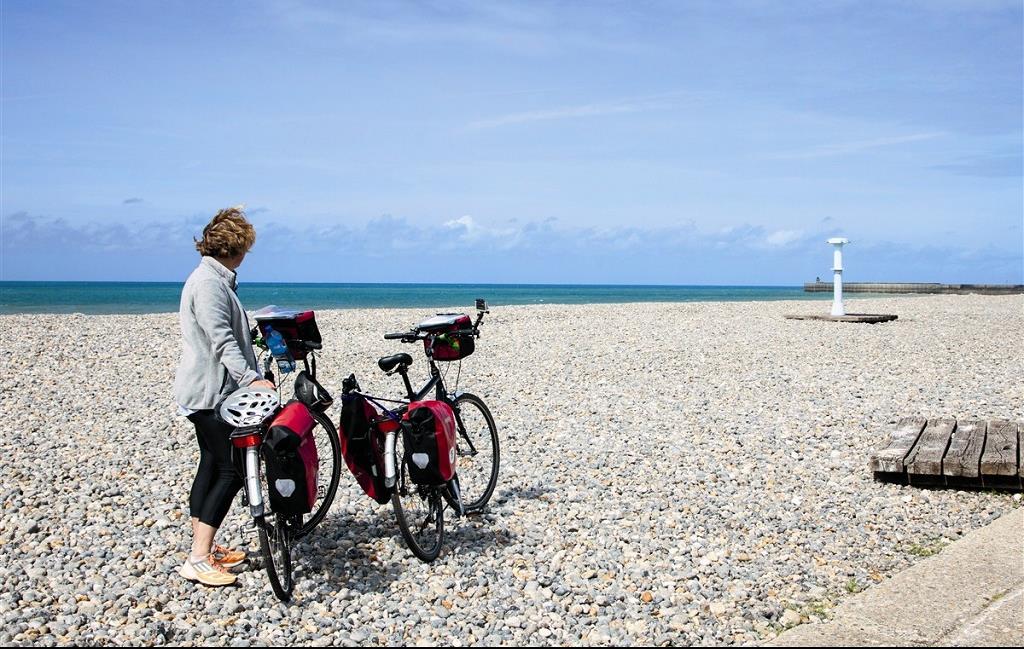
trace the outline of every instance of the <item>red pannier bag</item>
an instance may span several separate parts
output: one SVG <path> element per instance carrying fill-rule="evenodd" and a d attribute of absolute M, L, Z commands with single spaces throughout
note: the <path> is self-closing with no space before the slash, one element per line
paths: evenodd
<path fill-rule="evenodd" d="M 472 354 L 475 348 L 475 337 L 471 334 L 457 334 L 452 332 L 470 330 L 473 326 L 470 316 L 463 314 L 441 314 L 420 323 L 416 328 L 421 332 L 439 334 L 434 338 L 433 347 L 433 360 L 438 361 L 455 361 L 460 360 Z M 430 339 L 424 339 L 425 350 L 429 353 L 431 349 L 431 343 Z"/>
<path fill-rule="evenodd" d="M 384 459 L 383 438 L 372 424 L 381 416 L 375 407 L 360 395 L 347 394 L 342 396 L 342 410 L 339 425 L 339 430 L 342 452 L 347 466 L 365 493 L 381 505 L 387 503 L 391 499 L 392 490 L 386 487 L 384 479 Z"/>
<path fill-rule="evenodd" d="M 273 419 L 265 439 L 265 458 L 267 466 L 267 479 L 271 509 L 275 512 L 289 514 L 305 514 L 310 512 L 317 498 L 319 459 L 314 437 L 312 433 L 316 423 L 303 403 L 291 400 Z"/>
<path fill-rule="evenodd" d="M 411 424 L 405 427 L 406 457 L 402 460 L 407 463 L 410 478 L 414 484 L 440 485 L 452 480 L 456 473 L 456 424 L 454 414 L 450 406 L 444 402 L 431 400 L 411 403 L 404 418 Z"/>

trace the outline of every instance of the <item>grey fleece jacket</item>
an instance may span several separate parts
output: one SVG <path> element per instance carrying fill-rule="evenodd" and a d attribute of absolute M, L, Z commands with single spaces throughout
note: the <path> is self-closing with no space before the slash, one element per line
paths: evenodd
<path fill-rule="evenodd" d="M 211 257 L 204 256 L 184 285 L 180 304 L 179 315 L 183 339 L 183 347 L 174 385 L 174 397 L 177 404 L 188 410 L 212 409 L 226 395 L 261 378 L 252 346 L 247 316 L 236 294 L 236 274 Z"/>

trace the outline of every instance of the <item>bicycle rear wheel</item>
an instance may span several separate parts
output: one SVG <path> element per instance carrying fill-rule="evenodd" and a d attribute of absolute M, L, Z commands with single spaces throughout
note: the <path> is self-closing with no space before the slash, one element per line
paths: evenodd
<path fill-rule="evenodd" d="M 303 517 L 304 521 L 294 532 L 294 539 L 299 539 L 305 536 L 321 522 L 327 514 L 336 494 L 340 480 L 342 460 L 340 440 L 337 430 L 326 414 L 310 409 L 309 411 L 317 425 L 312 431 L 318 452 L 319 462 L 319 471 L 317 487 L 317 498 L 310 513 Z"/>
<path fill-rule="evenodd" d="M 291 552 L 292 534 L 287 518 L 280 514 L 275 514 L 271 522 L 271 515 L 261 517 L 256 520 L 262 558 L 274 593 L 280 600 L 286 602 L 290 600 L 294 585 L 292 577 Z"/>
<path fill-rule="evenodd" d="M 492 495 L 497 483 L 500 458 L 499 440 L 496 427 L 490 411 L 480 398 L 468 393 L 462 393 L 452 402 L 457 424 L 457 454 L 458 458 L 456 468 L 464 508 L 467 513 L 480 512 Z"/>
<path fill-rule="evenodd" d="M 431 485 L 416 485 L 409 479 L 403 439 L 399 434 L 396 446 L 396 459 L 399 464 L 399 477 L 392 496 L 392 504 L 401 533 L 407 545 L 416 557 L 425 562 L 432 562 L 439 555 L 443 540 L 443 504 L 440 487 Z"/>

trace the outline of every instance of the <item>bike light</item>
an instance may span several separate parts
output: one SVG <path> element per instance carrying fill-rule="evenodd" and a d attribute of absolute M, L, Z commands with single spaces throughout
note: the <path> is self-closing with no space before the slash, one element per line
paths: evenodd
<path fill-rule="evenodd" d="M 380 432 L 386 433 L 395 431 L 399 429 L 400 425 L 396 420 L 389 418 L 384 418 L 375 423 Z"/>
<path fill-rule="evenodd" d="M 231 440 L 232 444 L 237 448 L 248 448 L 258 446 L 262 440 L 261 434 L 258 431 L 240 435 L 232 435 Z"/>

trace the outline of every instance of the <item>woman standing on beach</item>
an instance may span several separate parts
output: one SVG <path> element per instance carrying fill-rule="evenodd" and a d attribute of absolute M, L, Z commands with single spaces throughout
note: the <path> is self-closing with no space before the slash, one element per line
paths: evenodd
<path fill-rule="evenodd" d="M 183 339 L 183 349 L 175 380 L 174 395 L 180 411 L 194 424 L 200 452 L 200 461 L 190 494 L 190 510 L 193 538 L 191 552 L 179 572 L 184 578 L 213 586 L 230 585 L 237 578 L 227 569 L 244 561 L 245 553 L 215 544 L 214 537 L 242 483 L 233 465 L 229 438 L 232 428 L 217 417 L 214 409 L 219 401 L 239 387 L 248 386 L 274 388 L 260 376 L 252 346 L 247 316 L 236 294 L 237 284 L 236 270 L 255 241 L 255 230 L 245 217 L 241 206 L 220 210 L 204 229 L 202 240 L 195 241 L 202 260 L 186 281 L 182 294 L 179 315 Z"/>

